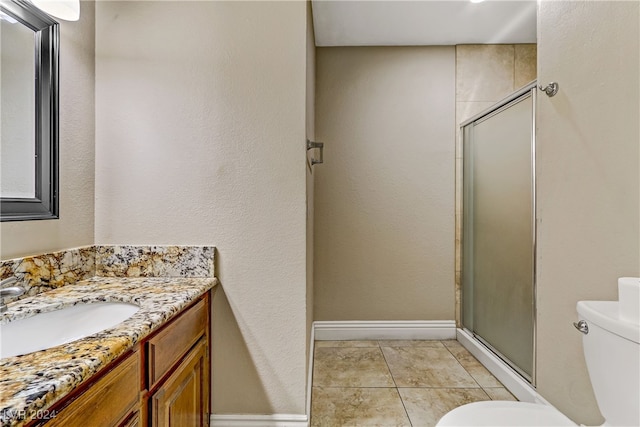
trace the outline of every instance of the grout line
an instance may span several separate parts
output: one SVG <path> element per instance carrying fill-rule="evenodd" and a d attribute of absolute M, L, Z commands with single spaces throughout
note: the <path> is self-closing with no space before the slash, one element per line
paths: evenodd
<path fill-rule="evenodd" d="M 413 423 L 409 414 L 406 406 L 401 394 L 400 395 L 399 389 L 397 386 L 395 389 L 398 396 L 403 407 L 408 420 L 410 425 L 413 427 Z"/>
<path fill-rule="evenodd" d="M 317 385 L 312 380 L 312 388 L 333 389 L 395 389 L 398 396 L 399 397 L 410 425 L 414 426 L 408 412 L 407 407 L 400 393 L 400 389 L 429 389 L 433 390 L 444 389 L 455 389 L 462 390 L 469 389 L 482 391 L 488 400 L 492 400 L 490 396 L 485 389 L 468 371 L 448 346 L 443 342 L 448 340 L 432 340 L 438 342 L 442 345 L 439 347 L 405 345 L 396 347 L 392 346 L 383 346 L 380 340 L 370 340 L 375 341 L 376 345 L 368 347 L 347 347 L 343 346 L 333 347 L 324 347 L 327 348 L 351 348 L 370 349 L 378 348 L 382 354 L 386 366 L 391 376 L 394 386 L 327 386 Z M 478 387 L 455 387 L 449 386 L 427 387 L 398 387 L 397 383 L 394 376 L 387 359 L 383 351 L 383 347 L 398 348 L 440 348 L 444 347 L 453 356 L 456 361 L 473 380 Z M 314 350 L 314 366 L 316 352 Z M 494 387 L 486 387 L 489 388 L 496 388 Z"/>
<path fill-rule="evenodd" d="M 412 422 L 406 406 L 401 394 L 400 394 L 398 386 L 392 372 L 386 357 L 382 349 L 382 345 L 381 347 L 380 342 L 379 340 L 378 343 L 380 346 L 380 350 L 382 354 L 393 381 L 394 383 L 396 392 L 399 398 L 404 410 L 410 425 L 413 427 L 413 423 Z"/>
<path fill-rule="evenodd" d="M 314 385 L 313 388 L 334 389 L 332 388 L 355 389 L 389 389 L 393 388 L 402 389 L 417 389 L 440 390 L 446 390 L 450 389 L 455 390 L 485 390 L 481 387 L 459 386 L 400 386 L 396 387 L 392 386 L 350 386 L 332 385 L 328 386 L 322 385 Z M 500 388 L 498 387 L 488 387 L 491 388 Z"/>
<path fill-rule="evenodd" d="M 481 390 L 485 393 L 490 400 L 495 400 L 491 398 L 491 397 L 486 391 L 485 389 L 490 388 L 502 388 L 506 389 L 506 387 L 490 372 L 488 372 L 490 376 L 496 380 L 501 385 L 497 387 L 488 387 L 482 386 L 479 382 L 460 362 L 456 356 L 447 346 L 447 348 L 449 351 L 463 368 L 473 379 L 478 385 Z M 477 359 L 471 354 L 471 355 L 477 362 Z M 482 367 L 482 365 L 478 360 L 478 362 Z"/>
<path fill-rule="evenodd" d="M 396 392 L 400 401 L 402 405 L 410 425 L 413 427 L 413 423 L 412 422 L 406 406 L 401 394 L 400 395 L 399 389 L 394 376 L 391 370 L 391 368 L 388 362 L 381 345 L 379 340 L 378 344 L 384 360 L 387 367 L 394 383 Z"/>
<path fill-rule="evenodd" d="M 392 372 L 388 362 L 384 353 L 381 346 L 379 348 L 385 362 L 385 364 L 388 370 L 396 389 L 398 387 L 394 376 Z"/>
<path fill-rule="evenodd" d="M 456 361 L 464 370 L 473 380 L 484 393 L 484 390 L 478 381 L 466 368 L 460 361 L 452 351 L 445 345 L 446 346 L 444 346 L 454 358 Z M 488 398 L 489 397 L 488 395 L 485 391 L 485 395 L 486 393 Z"/>
<path fill-rule="evenodd" d="M 315 388 L 330 389 L 398 389 L 398 387 L 388 386 L 314 386 Z M 410 388 L 408 387 L 399 387 L 402 388 Z"/>

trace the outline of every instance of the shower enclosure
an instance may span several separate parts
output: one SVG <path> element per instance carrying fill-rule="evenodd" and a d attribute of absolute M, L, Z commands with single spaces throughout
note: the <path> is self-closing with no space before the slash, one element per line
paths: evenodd
<path fill-rule="evenodd" d="M 462 249 L 462 325 L 476 338 L 507 363 L 528 381 L 535 385 L 535 126 L 535 107 L 536 85 L 532 82 L 490 109 L 461 124 L 463 143 L 463 224 Z"/>

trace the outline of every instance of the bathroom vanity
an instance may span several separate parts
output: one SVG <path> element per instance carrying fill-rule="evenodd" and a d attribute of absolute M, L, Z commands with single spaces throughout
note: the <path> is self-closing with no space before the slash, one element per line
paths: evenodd
<path fill-rule="evenodd" d="M 87 289 L 72 289 L 85 287 L 92 288 L 98 299 L 110 298 L 105 294 L 118 294 L 121 299 L 132 285 L 137 286 L 130 299 L 140 303 L 141 310 L 119 326 L 78 341 L 22 356 L 10 357 L 0 361 L 2 401 L 2 426 L 27 425 L 70 426 L 77 425 L 108 426 L 138 426 L 206 425 L 209 411 L 210 369 L 209 357 L 210 301 L 216 279 L 117 279 L 98 278 L 39 295 L 33 299 L 59 299 L 63 289 L 66 297 L 71 298 L 79 292 L 86 296 L 77 300 L 86 303 Z M 99 288 L 110 287 L 109 291 L 101 294 Z M 185 288 L 194 285 L 185 295 Z M 154 292 L 146 298 L 141 294 Z M 176 296 L 174 288 L 181 288 Z"/>
<path fill-rule="evenodd" d="M 71 394 L 48 410 L 51 419 L 46 425 L 60 427 L 86 424 L 89 419 L 94 426 L 174 426 L 191 425 L 204 426 L 209 412 L 209 301 L 209 293 L 206 293 L 158 331 L 145 339 L 124 355 L 107 366 L 97 374 L 80 390 Z M 31 425 L 40 424 L 35 419 Z"/>
<path fill-rule="evenodd" d="M 212 275 L 208 277 L 91 277 L 12 302 L 0 319 L 4 323 L 31 317 L 39 313 L 58 310 L 72 306 L 111 302 L 134 304 L 140 307 L 133 315 L 113 327 L 74 341 L 30 353 L 0 359 L 0 426 L 7 426 L 204 426 L 209 424 L 210 400 L 210 330 L 211 302 L 218 281 Z M 168 266 L 156 264 L 156 270 Z"/>

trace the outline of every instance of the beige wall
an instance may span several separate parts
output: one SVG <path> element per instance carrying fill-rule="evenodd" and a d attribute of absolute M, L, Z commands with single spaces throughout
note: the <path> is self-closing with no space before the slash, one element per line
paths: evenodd
<path fill-rule="evenodd" d="M 93 244 L 94 240 L 94 138 L 95 130 L 94 105 L 94 3 L 83 1 L 81 5 L 81 16 L 78 22 L 60 21 L 60 32 L 59 125 L 60 173 L 59 171 L 60 218 L 56 220 L 5 222 L 0 223 L 0 258 L 7 259 Z"/>
<path fill-rule="evenodd" d="M 460 124 L 485 110 L 525 85 L 536 79 L 537 57 L 535 44 L 501 45 L 456 45 L 456 133 L 457 137 L 456 148 L 456 221 L 455 270 L 456 292 L 456 320 L 460 326 L 461 318 L 460 314 L 461 306 L 461 268 L 462 204 L 462 140 L 458 130 Z"/>
<path fill-rule="evenodd" d="M 454 318 L 454 189 L 455 47 L 366 47 L 362 48 L 317 48 L 316 119 L 316 137 L 325 143 L 325 163 L 316 168 L 315 204 L 315 320 L 438 320 Z"/>
<path fill-rule="evenodd" d="M 307 342 L 310 343 L 313 317 L 313 248 L 314 242 L 313 238 L 314 220 L 314 179 L 313 170 L 316 168 L 307 163 L 306 174 L 306 280 L 307 284 L 306 291 L 306 310 Z M 306 135 L 308 139 L 313 141 L 315 137 L 315 43 L 312 15 L 311 3 L 310 0 L 306 2 L 307 6 L 306 65 Z M 307 159 L 314 155 L 314 149 L 307 152 Z M 311 350 L 310 345 L 307 345 L 307 351 Z M 307 352 L 307 360 L 309 360 L 309 355 Z"/>
<path fill-rule="evenodd" d="M 223 288 L 215 295 L 213 319 L 213 413 L 305 413 L 306 358 L 305 125 L 306 85 L 306 6 L 304 2 L 181 2 L 98 2 L 96 17 L 96 238 L 97 244 L 213 244 L 219 251 L 217 270 Z"/>
<path fill-rule="evenodd" d="M 538 36 L 539 82 L 557 81 L 561 85 L 558 94 L 552 99 L 538 91 L 537 178 L 538 220 L 537 263 L 538 328 L 537 333 L 538 391 L 577 423 L 599 425 L 602 421 L 594 399 L 584 360 L 580 334 L 571 325 L 577 318 L 575 307 L 579 300 L 617 300 L 617 277 L 640 275 L 640 174 L 638 166 L 640 151 L 639 117 L 640 13 L 638 2 L 564 2 L 544 1 L 539 5 Z"/>

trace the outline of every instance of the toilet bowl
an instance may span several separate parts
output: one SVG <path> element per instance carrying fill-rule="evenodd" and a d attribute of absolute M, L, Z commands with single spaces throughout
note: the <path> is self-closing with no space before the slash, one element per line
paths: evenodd
<path fill-rule="evenodd" d="M 580 322 L 574 324 L 583 334 L 583 349 L 589 374 L 598 406 L 605 421 L 604 425 L 619 426 L 640 426 L 640 412 L 637 405 L 640 400 L 640 322 L 627 316 L 621 315 L 621 305 L 619 301 L 580 301 L 577 305 Z M 436 426 L 562 426 L 577 425 L 552 406 L 525 402 L 486 401 L 467 404 L 452 410 L 440 419 Z M 640 286 L 640 280 L 636 279 L 634 283 Z M 636 297 L 634 304 L 640 304 Z"/>
<path fill-rule="evenodd" d="M 524 402 L 502 401 L 484 401 L 471 403 L 452 410 L 440 419 L 437 426 L 577 426 L 570 419 L 551 406 Z"/>

